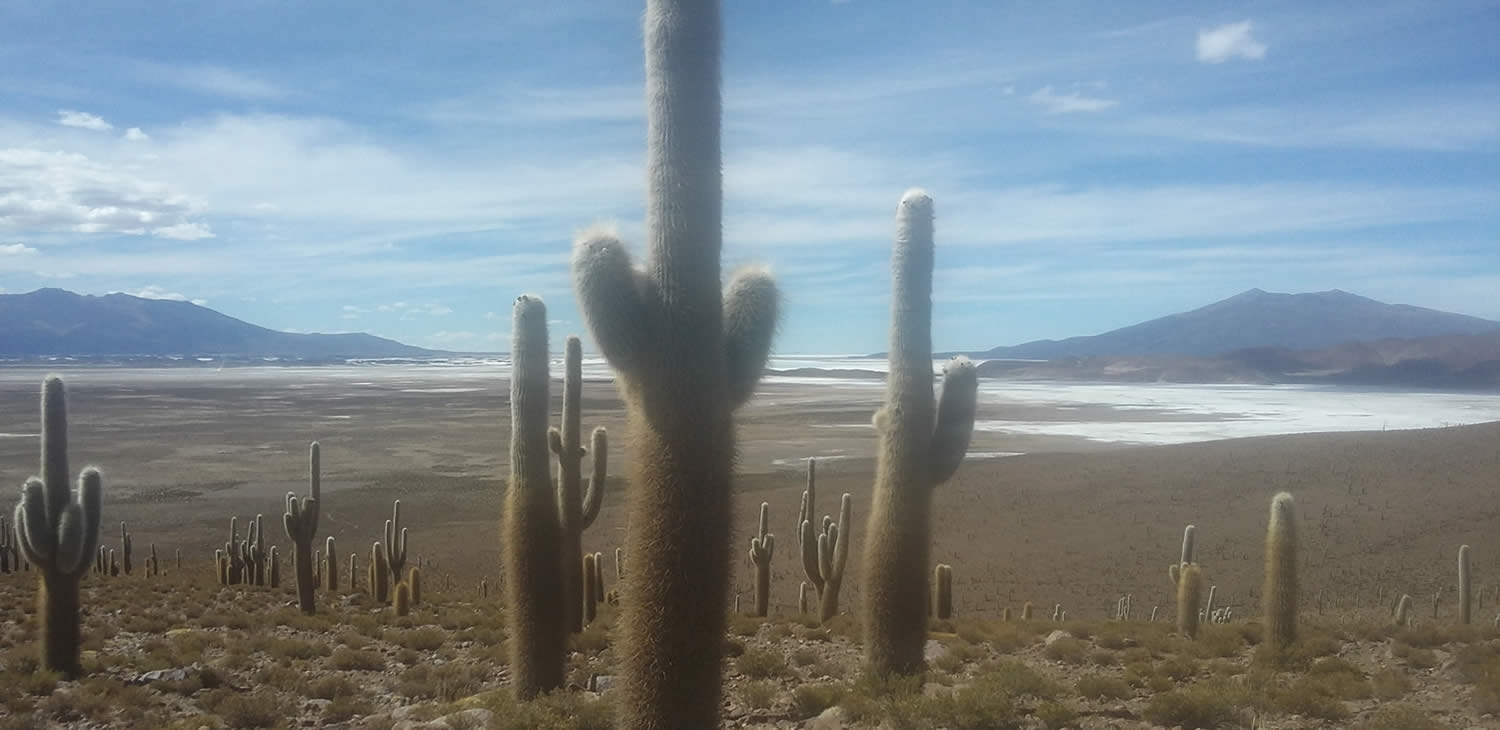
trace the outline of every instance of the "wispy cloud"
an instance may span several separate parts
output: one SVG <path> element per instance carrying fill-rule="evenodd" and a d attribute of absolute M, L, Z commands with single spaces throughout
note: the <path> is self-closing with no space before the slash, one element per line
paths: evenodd
<path fill-rule="evenodd" d="M 1115 106 L 1119 103 L 1115 100 L 1085 96 L 1077 92 L 1058 93 L 1049 85 L 1036 90 L 1028 98 L 1030 102 L 1042 107 L 1052 113 L 1100 112 Z"/>
<path fill-rule="evenodd" d="M 203 307 L 208 304 L 207 300 L 199 298 L 191 298 L 183 294 L 171 291 L 156 285 L 147 285 L 137 290 L 111 293 L 123 293 L 146 299 L 190 302 Z"/>
<path fill-rule="evenodd" d="M 248 72 L 212 65 L 179 65 L 141 62 L 137 65 L 142 75 L 152 81 L 207 95 L 255 101 L 279 99 L 287 95 L 287 91 L 280 86 Z"/>
<path fill-rule="evenodd" d="M 1247 20 L 1198 31 L 1196 46 L 1197 59 L 1202 62 L 1218 64 L 1234 59 L 1259 60 L 1265 57 L 1267 46 L 1253 36 L 1253 26 L 1251 21 Z"/>
<path fill-rule="evenodd" d="M 57 111 L 57 123 L 63 126 L 102 132 L 110 131 L 114 126 L 98 115 L 79 111 L 63 109 Z"/>
<path fill-rule="evenodd" d="M 18 256 L 36 253 L 36 249 L 21 243 L 10 243 L 8 244 L 0 244 L 0 256 Z"/>
<path fill-rule="evenodd" d="M 164 185 L 111 165 L 99 163 L 79 153 L 0 147 L 0 232 L 7 229 L 33 233 L 66 231 L 75 233 L 149 235 L 180 240 L 192 240 L 212 235 L 206 225 L 193 219 L 199 207 L 190 197 Z"/>

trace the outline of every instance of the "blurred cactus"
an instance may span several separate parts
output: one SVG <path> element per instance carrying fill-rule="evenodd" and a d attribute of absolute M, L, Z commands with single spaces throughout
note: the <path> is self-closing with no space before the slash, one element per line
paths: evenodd
<path fill-rule="evenodd" d="M 401 582 L 404 574 L 405 565 L 407 558 L 407 528 L 401 527 L 400 522 L 400 500 L 394 500 L 392 518 L 386 522 L 384 531 L 386 556 L 384 563 L 390 574 L 390 581 L 392 585 Z"/>
<path fill-rule="evenodd" d="M 1178 584 L 1180 573 L 1180 565 L 1196 562 L 1195 551 L 1195 537 L 1196 527 L 1190 523 L 1184 529 L 1179 561 L 1175 564 L 1170 564 L 1168 570 L 1171 581 L 1174 587 Z"/>
<path fill-rule="evenodd" d="M 1021 613 L 1021 621 L 1031 621 L 1033 618 L 1034 608 L 1031 602 L 1027 601 L 1023 605 Z"/>
<path fill-rule="evenodd" d="M 174 570 L 180 571 L 181 567 L 181 549 L 177 547 L 174 551 Z"/>
<path fill-rule="evenodd" d="M 931 297 L 934 251 L 932 198 L 920 190 L 910 190 L 903 196 L 898 209 L 896 238 L 892 260 L 893 282 L 891 341 L 885 403 L 873 418 L 879 442 L 873 502 L 865 539 L 863 592 L 864 633 L 867 670 L 876 676 L 918 673 L 924 668 L 932 492 L 956 472 L 968 448 L 975 415 L 978 378 L 973 364 L 964 357 L 955 358 L 945 369 L 940 399 L 934 396 L 931 337 Z"/>
<path fill-rule="evenodd" d="M 297 585 L 299 609 L 308 615 L 316 613 L 313 544 L 317 530 L 320 511 L 321 481 L 320 444 L 314 440 L 309 447 L 309 471 L 310 495 L 299 500 L 291 491 L 286 496 L 287 508 L 283 518 L 284 530 L 294 547 L 294 567 Z"/>
<path fill-rule="evenodd" d="M 621 692 L 618 714 L 621 730 L 714 727 L 718 721 L 730 575 L 730 530 L 733 511 L 734 410 L 749 399 L 764 370 L 776 327 L 779 293 L 765 270 L 740 271 L 721 289 L 722 185 L 720 70 L 722 29 L 718 0 L 647 0 L 644 21 L 646 58 L 648 187 L 646 225 L 650 254 L 644 269 L 635 270 L 622 243 L 613 234 L 595 228 L 578 241 L 573 260 L 575 288 L 594 340 L 614 370 L 631 415 L 634 446 L 626 550 L 632 560 L 620 624 Z"/>
<path fill-rule="evenodd" d="M 378 603 L 383 605 L 390 600 L 390 575 L 386 563 L 386 553 L 380 542 L 372 542 L 371 559 L 369 569 L 369 579 L 371 583 L 371 596 Z"/>
<path fill-rule="evenodd" d="M 278 552 L 277 547 L 273 545 L 268 554 L 268 583 L 271 588 L 280 588 L 280 573 Z"/>
<path fill-rule="evenodd" d="M 7 519 L 4 515 L 0 515 L 0 573 L 9 574 L 12 570 L 12 562 L 11 557 L 12 539 L 11 532 L 7 523 Z"/>
<path fill-rule="evenodd" d="M 549 360 L 545 305 L 538 297 L 524 295 L 516 299 L 513 309 L 513 331 L 511 387 L 511 473 L 507 490 L 503 524 L 506 597 L 510 627 L 512 683 L 517 699 L 529 699 L 562 686 L 570 612 L 563 604 L 569 595 L 562 558 L 564 547 L 557 498 L 551 483 L 548 452 Z M 583 598 L 580 591 L 578 611 L 582 616 Z"/>
<path fill-rule="evenodd" d="M 124 573 L 127 575 L 133 574 L 133 542 L 127 528 L 126 524 L 123 520 L 120 524 L 122 565 Z"/>
<path fill-rule="evenodd" d="M 230 540 L 225 545 L 225 552 L 229 562 L 228 579 L 228 585 L 236 585 L 242 582 L 243 562 L 239 547 L 238 518 L 232 516 L 230 522 Z"/>
<path fill-rule="evenodd" d="M 339 569 L 334 536 L 329 536 L 325 539 L 323 579 L 322 583 L 328 592 L 333 593 L 339 591 Z"/>
<path fill-rule="evenodd" d="M 595 584 L 593 577 L 597 568 L 594 554 L 583 554 L 581 568 L 581 585 L 583 592 L 580 601 L 580 606 L 583 624 L 586 626 L 594 621 L 596 615 Z"/>
<path fill-rule="evenodd" d="M 397 583 L 394 593 L 393 607 L 395 615 L 399 617 L 404 617 L 409 615 L 411 600 L 411 589 L 405 582 Z"/>
<path fill-rule="evenodd" d="M 219 583 L 222 587 L 229 585 L 229 562 L 225 552 L 221 549 L 215 549 L 215 560 Z M 103 558 L 102 553 L 99 562 L 100 566 L 99 571 L 103 572 Z"/>
<path fill-rule="evenodd" d="M 357 553 L 351 552 L 349 556 L 348 572 L 349 588 L 350 593 L 357 592 L 358 588 L 357 583 Z"/>
<path fill-rule="evenodd" d="M 767 617 L 769 610 L 769 600 L 771 573 L 771 563 L 774 552 L 774 535 L 768 533 L 769 504 L 763 501 L 760 507 L 758 534 L 750 539 L 749 559 L 755 567 L 754 617 Z"/>
<path fill-rule="evenodd" d="M 1202 575 L 1198 564 L 1186 563 L 1181 566 L 1177 590 L 1177 631 L 1191 640 L 1197 637 L 1200 614 L 1199 606 L 1201 601 Z"/>
<path fill-rule="evenodd" d="M 562 426 L 548 430 L 549 444 L 558 461 L 557 495 L 560 527 L 563 537 L 562 563 L 564 567 L 568 625 L 573 632 L 582 631 L 584 625 L 582 600 L 584 585 L 582 535 L 594 522 L 599 512 L 607 479 L 607 435 L 604 427 L 595 428 L 592 434 L 592 475 L 585 489 L 582 483 L 582 460 L 588 451 L 581 443 L 581 404 L 582 400 L 581 341 L 577 336 L 569 336 L 565 342 L 563 409 Z"/>
<path fill-rule="evenodd" d="M 411 605 L 416 606 L 421 604 L 421 573 L 419 567 L 415 566 L 409 569 L 406 581 L 410 594 Z"/>
<path fill-rule="evenodd" d="M 950 565 L 944 564 L 937 564 L 934 569 L 935 597 L 934 615 L 938 620 L 948 620 L 952 618 L 953 609 L 952 594 L 952 570 Z"/>
<path fill-rule="evenodd" d="M 1394 624 L 1399 627 L 1406 627 L 1410 625 L 1410 611 L 1412 603 L 1412 599 L 1410 595 L 1403 594 L 1398 600 L 1393 616 Z"/>
<path fill-rule="evenodd" d="M 68 457 L 66 397 L 63 381 L 56 374 L 45 377 L 41 395 L 40 476 L 27 479 L 14 515 L 17 544 L 28 562 L 38 567 L 39 581 L 37 617 L 41 642 L 41 668 L 71 677 L 80 675 L 81 622 L 79 585 L 99 544 L 102 509 L 102 474 L 91 465 L 80 472 L 76 493 L 71 489 Z"/>
<path fill-rule="evenodd" d="M 149 555 L 146 563 L 147 575 L 151 577 L 156 577 L 160 575 L 158 556 L 155 544 L 150 542 L 149 547 Z"/>
<path fill-rule="evenodd" d="M 802 581 L 799 586 L 798 599 L 798 609 L 800 617 L 808 614 L 810 605 L 809 600 L 809 593 L 808 591 L 809 585 L 806 581 Z"/>
<path fill-rule="evenodd" d="M 1265 580 L 1262 596 L 1265 613 L 1265 644 L 1274 652 L 1280 653 L 1295 641 L 1297 633 L 1298 589 L 1297 580 L 1297 541 L 1293 498 L 1289 493 L 1283 492 L 1276 495 L 1272 501 L 1266 539 Z"/>
<path fill-rule="evenodd" d="M 1458 561 L 1459 623 L 1465 625 L 1471 624 L 1473 603 L 1472 594 L 1472 579 L 1470 567 L 1470 546 L 1462 545 L 1459 550 Z"/>
<path fill-rule="evenodd" d="M 247 584 L 259 586 L 265 586 L 266 542 L 264 538 L 263 515 L 258 514 L 247 530 L 247 539 L 239 544 L 240 562 L 243 566 L 242 581 Z"/>

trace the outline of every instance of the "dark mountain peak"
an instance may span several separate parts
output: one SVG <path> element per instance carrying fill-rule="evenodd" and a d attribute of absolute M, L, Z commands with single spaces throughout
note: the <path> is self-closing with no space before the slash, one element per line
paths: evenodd
<path fill-rule="evenodd" d="M 118 291 L 104 296 L 82 295 L 59 288 L 45 288 L 22 294 L 0 295 L 0 356 L 168 356 L 211 355 L 306 358 L 397 357 L 442 354 L 362 333 L 328 334 L 304 334 L 280 332 L 254 325 L 188 301 L 145 298 Z"/>

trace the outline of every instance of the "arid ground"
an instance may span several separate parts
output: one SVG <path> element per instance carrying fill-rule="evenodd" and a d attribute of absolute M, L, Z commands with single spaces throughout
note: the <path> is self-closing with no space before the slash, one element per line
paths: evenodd
<path fill-rule="evenodd" d="M 1073 620 L 1104 621 L 1121 595 L 1132 594 L 1138 619 L 1160 604 L 1165 618 L 1171 602 L 1167 565 L 1176 559 L 1183 525 L 1197 524 L 1199 560 L 1220 604 L 1233 606 L 1237 618 L 1256 615 L 1268 505 L 1274 492 L 1290 491 L 1299 510 L 1304 616 L 1387 622 L 1393 597 L 1410 593 L 1419 620 L 1448 624 L 1456 613 L 1456 554 L 1460 543 L 1473 546 L 1482 624 L 1500 612 L 1500 545 L 1493 539 L 1500 524 L 1500 423 L 1423 430 L 1274 436 L 1172 446 L 1118 447 L 1077 439 L 976 432 L 969 461 L 935 495 L 933 560 L 953 565 L 956 615 L 987 621 L 1028 601 L 1048 612 L 1059 603 Z M 71 452 L 75 470 L 88 462 L 104 469 L 106 490 L 105 546 L 116 544 L 118 521 L 129 523 L 139 559 L 153 542 L 167 564 L 180 549 L 185 573 L 200 571 L 205 586 L 213 586 L 212 551 L 228 539 L 228 518 L 265 514 L 273 542 L 286 546 L 279 522 L 286 492 L 306 493 L 308 442 L 323 444 L 324 502 L 320 535 L 334 535 L 342 551 L 367 553 L 398 498 L 414 562 L 420 558 L 432 590 L 476 597 L 480 582 L 499 585 L 499 524 L 510 431 L 504 379 L 328 379 L 311 370 L 297 376 L 110 378 L 104 371 L 68 372 Z M 768 502 L 776 540 L 772 614 L 794 615 L 801 570 L 793 530 L 809 455 L 820 455 L 817 510 L 834 514 L 840 492 L 853 495 L 853 549 L 842 604 L 847 609 L 860 603 L 858 556 L 871 491 L 874 441 L 869 422 L 880 391 L 769 383 L 739 415 L 741 450 L 734 545 L 747 545 L 759 503 Z M 622 542 L 630 447 L 623 409 L 611 383 L 588 382 L 582 423 L 610 429 L 610 480 L 599 521 L 585 534 L 585 549 L 605 553 L 611 579 L 614 548 Z M 6 372 L 0 380 L 0 474 L 17 486 L 36 469 L 37 390 L 42 374 Z M 749 605 L 751 578 L 746 562 L 735 563 L 736 581 Z M 560 387 L 554 387 L 554 421 L 560 409 Z"/>

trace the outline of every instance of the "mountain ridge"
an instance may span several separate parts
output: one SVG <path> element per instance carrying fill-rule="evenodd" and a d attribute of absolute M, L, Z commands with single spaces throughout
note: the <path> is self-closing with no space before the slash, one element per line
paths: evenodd
<path fill-rule="evenodd" d="M 145 298 L 119 292 L 103 295 L 79 294 L 59 288 L 42 288 L 23 294 L 0 294 L 0 357 L 85 356 L 224 356 L 318 358 L 361 357 L 414 357 L 452 354 L 410 345 L 364 333 L 290 333 L 259 326 L 191 302 Z"/>

